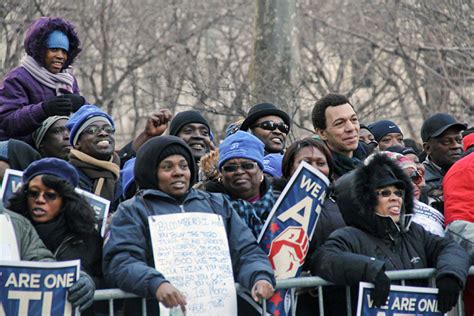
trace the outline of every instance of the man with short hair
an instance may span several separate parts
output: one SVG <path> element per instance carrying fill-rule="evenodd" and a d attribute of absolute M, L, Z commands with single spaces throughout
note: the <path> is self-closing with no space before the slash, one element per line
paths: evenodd
<path fill-rule="evenodd" d="M 40 153 L 42 157 L 53 157 L 65 160 L 69 160 L 69 154 L 72 147 L 69 141 L 69 131 L 65 125 L 69 118 L 68 116 L 50 116 L 42 124 L 32 135 L 35 146 Z"/>
<path fill-rule="evenodd" d="M 429 199 L 429 205 L 444 213 L 442 184 L 444 176 L 453 164 L 461 158 L 463 152 L 461 131 L 466 129 L 466 125 L 459 122 L 452 116 L 446 113 L 437 113 L 424 121 L 421 130 L 421 137 L 423 141 L 423 148 L 427 155 L 426 159 L 423 163 L 425 167 L 425 178 L 426 186 L 422 189 L 427 195 Z"/>
<path fill-rule="evenodd" d="M 118 155 L 114 152 L 115 146 L 115 140 L 114 135 L 115 131 L 114 122 L 111 116 L 94 105 L 85 105 L 72 115 L 66 125 L 70 133 L 70 143 L 73 147 L 70 153 L 70 162 L 75 167 L 79 174 L 79 187 L 111 201 L 111 210 L 114 210 L 118 204 L 121 193 L 121 183 L 119 180 L 120 164 Z"/>
<path fill-rule="evenodd" d="M 252 107 L 248 112 L 247 116 L 240 126 L 240 130 L 249 131 L 263 142 L 265 146 L 265 155 L 273 153 L 283 153 L 286 145 L 286 138 L 290 130 L 291 122 L 289 115 L 285 112 L 279 109 L 274 105 L 270 103 L 261 103 Z"/>
<path fill-rule="evenodd" d="M 369 130 L 371 131 L 375 139 L 378 144 L 380 151 L 383 151 L 392 146 L 398 145 L 403 147 L 403 134 L 400 128 L 393 121 L 387 120 L 381 120 L 375 122 L 368 125 Z"/>
<path fill-rule="evenodd" d="M 189 110 L 188 111 L 178 112 L 171 121 L 169 130 L 169 134 L 183 139 L 191 149 L 194 159 L 198 163 L 202 156 L 210 152 L 213 147 L 211 136 L 211 132 L 208 121 L 197 111 Z"/>
<path fill-rule="evenodd" d="M 326 144 L 331 151 L 335 167 L 334 173 L 336 178 L 340 177 L 344 174 L 354 169 L 364 157 L 354 155 L 359 145 L 359 134 L 360 124 L 356 113 L 348 98 L 340 94 L 329 94 L 316 102 L 312 112 L 312 120 L 315 131 Z"/>

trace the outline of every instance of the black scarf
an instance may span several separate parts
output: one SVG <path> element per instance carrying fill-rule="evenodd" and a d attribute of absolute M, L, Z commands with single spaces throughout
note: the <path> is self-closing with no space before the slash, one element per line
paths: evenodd
<path fill-rule="evenodd" d="M 349 172 L 353 170 L 360 164 L 360 160 L 354 157 L 352 158 L 347 157 L 339 154 L 335 152 L 332 152 L 332 156 L 334 164 L 334 174 L 336 179 Z"/>
<path fill-rule="evenodd" d="M 32 222 L 39 236 L 47 248 L 53 253 L 54 253 L 65 238 L 66 238 L 68 230 L 65 217 L 63 213 L 60 213 L 56 218 L 48 222 L 44 223 L 38 223 Z"/>

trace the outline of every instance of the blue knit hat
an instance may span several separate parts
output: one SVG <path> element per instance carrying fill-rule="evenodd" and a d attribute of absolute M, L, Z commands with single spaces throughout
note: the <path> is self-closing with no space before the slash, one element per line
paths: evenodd
<path fill-rule="evenodd" d="M 368 125 L 368 127 L 370 131 L 374 136 L 375 140 L 378 142 L 386 135 L 390 133 L 399 133 L 403 135 L 403 134 L 399 127 L 393 122 L 389 120 L 381 120 L 375 122 Z"/>
<path fill-rule="evenodd" d="M 219 147 L 219 156 L 218 169 L 220 170 L 224 163 L 229 160 L 237 158 L 243 158 L 251 160 L 257 162 L 257 163 L 262 171 L 264 168 L 263 162 L 264 158 L 264 144 L 255 136 L 247 132 L 241 131 L 240 130 L 235 133 L 231 135 L 223 140 Z"/>
<path fill-rule="evenodd" d="M 268 154 L 265 156 L 263 161 L 264 167 L 263 172 L 269 174 L 275 178 L 281 178 L 282 176 L 282 165 L 283 155 L 279 153 L 274 153 L 272 154 Z"/>
<path fill-rule="evenodd" d="M 27 183 L 36 176 L 41 175 L 50 175 L 55 176 L 64 180 L 69 183 L 72 187 L 76 187 L 79 181 L 79 177 L 77 172 L 75 168 L 69 163 L 64 160 L 56 158 L 44 158 L 33 162 L 24 170 L 23 177 L 23 183 Z"/>
<path fill-rule="evenodd" d="M 132 158 L 126 162 L 125 163 L 121 171 L 120 172 L 120 178 L 122 182 L 123 193 L 123 197 L 126 197 L 127 190 L 129 189 L 131 185 L 135 182 L 134 173 L 134 169 L 136 158 Z"/>
<path fill-rule="evenodd" d="M 66 128 L 70 131 L 70 137 L 69 141 L 71 145 L 76 146 L 77 142 L 82 131 L 95 121 L 104 121 L 109 122 L 112 127 L 116 127 L 111 116 L 96 106 L 94 105 L 84 105 L 76 112 L 71 116 L 66 124 Z"/>
<path fill-rule="evenodd" d="M 47 48 L 60 48 L 68 52 L 69 50 L 69 40 L 66 34 L 61 31 L 57 30 L 55 30 L 49 34 L 47 41 Z"/>

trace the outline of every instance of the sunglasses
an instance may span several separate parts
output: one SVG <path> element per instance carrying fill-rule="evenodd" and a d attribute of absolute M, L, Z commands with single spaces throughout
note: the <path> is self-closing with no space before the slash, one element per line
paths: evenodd
<path fill-rule="evenodd" d="M 278 128 L 279 131 L 285 134 L 288 134 L 289 132 L 289 126 L 286 124 L 282 122 L 283 123 L 276 123 L 272 121 L 264 121 L 260 123 L 253 125 L 251 128 L 259 127 L 265 130 L 273 131 Z"/>
<path fill-rule="evenodd" d="M 417 171 L 413 171 L 410 175 L 410 178 L 412 182 L 416 185 L 418 185 L 422 183 L 423 179 L 423 177 L 418 170 Z"/>
<path fill-rule="evenodd" d="M 109 125 L 108 125 L 101 127 L 95 125 L 91 125 L 82 132 L 85 133 L 92 135 L 97 135 L 99 132 L 103 130 L 104 131 L 108 134 L 114 134 L 115 132 L 115 128 Z"/>
<path fill-rule="evenodd" d="M 222 168 L 223 171 L 229 173 L 237 171 L 240 167 L 243 171 L 247 171 L 254 170 L 257 164 L 255 162 L 251 162 L 249 163 L 245 163 L 238 165 L 224 165 Z"/>
<path fill-rule="evenodd" d="M 52 201 L 56 200 L 59 196 L 59 194 L 54 192 L 43 192 L 43 196 L 45 200 L 49 202 Z M 41 192 L 36 190 L 26 190 L 26 196 L 29 198 L 37 200 L 41 194 Z"/>
<path fill-rule="evenodd" d="M 385 190 L 376 191 L 376 194 L 385 198 L 391 197 L 392 193 L 396 196 L 400 198 L 402 198 L 404 195 L 404 190 L 398 189 L 393 191 L 389 189 L 383 189 Z"/>

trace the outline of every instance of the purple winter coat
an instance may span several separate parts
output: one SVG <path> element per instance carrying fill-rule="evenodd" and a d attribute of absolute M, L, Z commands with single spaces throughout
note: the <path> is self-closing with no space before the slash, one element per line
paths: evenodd
<path fill-rule="evenodd" d="M 43 101 L 47 100 L 56 96 L 56 92 L 52 89 L 43 85 L 31 76 L 29 72 L 24 68 L 20 66 L 10 71 L 5 77 L 0 85 L 0 140 L 14 138 L 22 140 L 32 145 L 34 145 L 31 135 L 41 124 L 48 117 L 44 112 L 42 107 Z M 26 33 L 24 44 L 25 52 L 34 58 L 40 65 L 44 65 L 44 58 L 46 50 L 46 39 L 53 30 L 59 30 L 63 32 L 68 36 L 70 47 L 68 54 L 68 58 L 64 66 L 63 70 L 70 66 L 81 50 L 79 38 L 72 24 L 61 18 L 56 18 L 42 17 L 31 24 Z M 73 92 L 79 95 L 79 90 L 76 79 L 73 85 Z"/>

